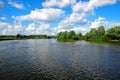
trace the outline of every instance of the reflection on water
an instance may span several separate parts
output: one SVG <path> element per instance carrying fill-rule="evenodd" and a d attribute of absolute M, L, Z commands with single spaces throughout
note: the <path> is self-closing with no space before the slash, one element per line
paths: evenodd
<path fill-rule="evenodd" d="M 56 42 L 56 40 L 52 39 L 46 40 L 48 39 L 38 40 L 40 39 L 36 40 L 23 40 L 5 41 L 1 41 L 0 44 L 0 80 L 47 80 L 45 79 L 52 80 L 119 80 L 120 78 L 120 50 L 120 46 L 115 45 L 103 44 L 99 44 L 91 43 L 83 41 L 74 42 L 70 43 L 69 42 L 65 43 L 61 42 Z"/>

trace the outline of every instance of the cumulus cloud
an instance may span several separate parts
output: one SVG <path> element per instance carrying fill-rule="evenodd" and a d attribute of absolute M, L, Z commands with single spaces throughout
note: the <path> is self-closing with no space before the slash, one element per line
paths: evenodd
<path fill-rule="evenodd" d="M 6 34 L 9 35 L 15 35 L 19 33 L 20 34 L 24 34 L 25 30 L 24 29 L 21 25 L 17 25 L 11 26 L 12 25 L 8 26 L 7 30 L 6 28 L 7 32 Z"/>
<path fill-rule="evenodd" d="M 92 8 L 97 7 L 98 7 L 106 5 L 114 4 L 118 1 L 116 0 L 90 0 L 89 5 L 88 3 L 88 7 L 94 7 Z"/>
<path fill-rule="evenodd" d="M 57 27 L 56 30 L 59 29 L 58 32 L 59 30 L 63 31 L 68 29 L 72 29 L 76 26 L 74 25 L 82 26 L 81 27 L 80 27 L 75 29 L 75 30 L 79 29 L 77 30 L 82 30 L 82 28 L 80 28 L 83 27 L 83 29 L 85 25 L 88 26 L 89 24 L 90 28 L 96 28 L 101 25 L 103 24 L 103 26 L 106 22 L 105 18 L 101 17 L 100 17 L 96 20 L 90 24 L 88 20 L 86 19 L 87 15 L 88 17 L 89 15 L 94 13 L 94 9 L 97 7 L 100 7 L 106 5 L 114 4 L 118 1 L 114 0 L 89 0 L 91 1 L 84 2 L 80 1 L 75 4 L 72 6 L 72 10 L 73 12 L 59 23 L 58 25 L 58 29 Z"/>
<path fill-rule="evenodd" d="M 69 31 L 73 30 L 77 33 L 81 33 L 80 32 L 84 34 L 88 31 L 89 31 L 90 28 L 85 26 L 83 27 L 77 26 L 79 27 L 72 27 L 69 29 L 65 28 L 61 28 L 57 27 L 52 28 L 52 34 L 55 35 L 60 32 Z"/>
<path fill-rule="evenodd" d="M 15 35 L 19 33 L 20 34 L 24 34 L 28 35 L 35 34 L 45 34 L 52 35 L 52 28 L 51 28 L 49 23 L 44 23 L 40 24 L 32 23 L 27 26 L 27 27 L 21 25 L 23 24 L 17 24 L 11 25 L 7 23 L 3 22 L 0 22 L 0 35 Z"/>
<path fill-rule="evenodd" d="M 77 13 L 73 13 L 68 17 L 67 17 L 59 23 L 58 27 L 61 28 L 65 28 L 69 29 L 76 26 L 73 25 L 86 25 L 88 23 L 87 19 L 85 19 L 83 18 L 87 15 L 84 13 L 80 13 L 82 14 Z"/>
<path fill-rule="evenodd" d="M 94 9 L 94 8 L 103 6 L 108 5 L 114 4 L 118 1 L 116 0 L 91 0 L 88 2 L 81 2 L 81 1 L 77 3 L 73 6 L 73 11 L 76 12 L 88 12 L 86 13 L 93 11 Z"/>
<path fill-rule="evenodd" d="M 24 29 L 22 25 L 21 24 L 17 24 L 13 26 L 14 30 L 14 33 L 17 34 L 19 33 L 22 34 L 24 33 Z"/>
<path fill-rule="evenodd" d="M 31 11 L 30 14 L 25 15 L 21 16 L 12 16 L 13 19 L 16 19 L 14 20 L 20 24 L 22 24 L 22 22 L 26 21 L 30 21 L 31 23 L 31 21 L 33 22 L 29 25 L 27 26 L 29 27 L 25 28 L 25 33 L 28 34 L 34 34 L 32 33 L 37 34 L 41 34 L 39 33 L 44 34 L 50 34 L 51 32 L 50 24 L 55 21 L 58 21 L 56 20 L 63 16 L 65 12 L 60 9 L 50 8 L 45 8 L 41 9 L 36 9 Z"/>
<path fill-rule="evenodd" d="M 41 6 L 46 7 L 50 7 L 57 6 L 61 8 L 71 5 L 74 5 L 76 2 L 76 0 L 47 0 L 41 4 L 43 5 Z"/>
<path fill-rule="evenodd" d="M 86 5 L 88 5 L 88 2 L 81 2 L 81 1 L 77 3 L 72 7 L 72 10 L 73 12 L 63 20 L 59 23 L 58 27 L 61 28 L 66 29 L 70 29 L 74 27 L 76 26 L 74 25 L 87 25 L 88 24 L 88 20 L 84 18 L 89 14 L 87 13 L 91 11 L 86 9 Z"/>
<path fill-rule="evenodd" d="M 109 22 L 106 27 L 106 29 L 108 29 L 115 26 L 120 26 L 120 22 Z"/>
<path fill-rule="evenodd" d="M 0 20 L 7 20 L 7 18 L 5 17 L 1 17 Z"/>
<path fill-rule="evenodd" d="M 32 23 L 27 26 L 29 27 L 26 27 L 24 32 L 26 32 L 24 33 L 28 35 L 33 34 L 47 34 L 51 35 L 52 32 L 51 31 L 50 24 L 48 23 L 43 23 L 39 24 L 35 23 Z"/>
<path fill-rule="evenodd" d="M 114 22 L 113 24 L 112 22 L 112 26 L 120 26 L 120 22 Z"/>
<path fill-rule="evenodd" d="M 39 30 L 46 30 L 50 28 L 50 24 L 44 23 L 43 24 L 42 23 L 38 29 Z"/>
<path fill-rule="evenodd" d="M 5 27 L 9 25 L 9 23 L 4 22 L 0 22 L 0 28 L 1 28 Z"/>
<path fill-rule="evenodd" d="M 50 24 L 55 21 L 58 21 L 56 20 L 63 16 L 65 12 L 60 9 L 50 8 L 46 8 L 42 9 L 38 9 L 32 10 L 30 14 L 25 15 L 21 16 L 12 16 L 12 18 L 13 18 L 19 22 L 20 22 L 21 25 L 21 22 L 26 21 L 32 21 L 38 24 L 37 25 L 38 28 L 34 27 L 35 25 L 36 27 L 36 24 L 33 24 L 33 23 L 28 26 L 25 30 L 26 30 L 26 34 L 34 33 L 35 34 L 50 34 L 51 32 Z M 39 27 L 38 26 L 39 24 Z"/>
<path fill-rule="evenodd" d="M 24 5 L 16 2 L 9 1 L 8 4 L 18 9 L 25 9 Z"/>
<path fill-rule="evenodd" d="M 80 12 L 78 13 L 83 12 L 87 13 L 93 10 L 92 9 L 92 8 L 88 6 L 89 2 L 81 2 L 81 1 L 77 3 L 72 7 L 73 12 Z"/>
<path fill-rule="evenodd" d="M 97 19 L 93 22 L 91 24 L 90 28 L 97 28 L 102 25 L 106 25 L 107 23 L 106 19 L 102 17 L 98 17 L 98 19 Z"/>
<path fill-rule="evenodd" d="M 89 31 L 89 27 L 75 27 L 70 30 L 74 30 L 76 33 L 80 33 L 80 31 L 83 35 L 84 34 Z"/>
<path fill-rule="evenodd" d="M 38 28 L 37 26 L 33 32 L 32 30 L 32 33 L 37 34 L 46 34 L 51 35 L 51 34 L 50 30 L 51 32 L 50 24 L 48 23 L 43 23 L 38 25 L 40 26 Z M 28 33 L 31 34 L 31 32 Z"/>
<path fill-rule="evenodd" d="M 28 31 L 36 30 L 35 29 L 35 23 L 31 23 L 26 29 Z"/>
<path fill-rule="evenodd" d="M 82 2 L 82 1 L 77 2 L 76 0 L 44 0 L 46 1 L 42 3 L 43 9 L 36 9 L 32 10 L 29 14 L 17 16 L 12 16 L 12 18 L 14 18 L 16 22 L 15 24 L 11 25 L 8 23 L 4 22 L 0 22 L 0 34 L 6 34 L 10 35 L 11 34 L 16 35 L 17 33 L 24 34 L 52 34 L 56 35 L 58 32 L 63 31 L 68 31 L 73 30 L 77 32 L 77 33 L 82 32 L 84 34 L 92 28 L 97 28 L 102 25 L 108 25 L 108 22 L 104 17 L 99 17 L 95 20 L 92 22 L 91 22 L 85 18 L 87 18 L 87 16 L 91 16 L 94 12 L 94 9 L 98 7 L 102 7 L 102 6 L 115 4 L 118 1 L 116 0 L 94 0 L 86 1 Z M 57 21 L 61 16 L 65 15 L 65 11 L 64 11 L 61 9 L 60 8 L 64 8 L 68 6 L 71 6 L 72 13 L 67 15 L 66 16 L 63 20 L 60 21 L 56 27 L 51 27 L 51 23 Z M 11 0 L 7 3 L 10 5 L 19 9 L 25 9 L 24 5 L 22 4 L 16 3 L 18 2 L 12 2 Z M 31 22 L 30 24 L 26 26 L 22 25 L 22 21 L 23 23 L 24 21 L 28 21 Z M 4 4 L 3 1 L 0 1 L 0 8 L 3 7 Z M 119 25 L 120 23 L 110 23 L 109 25 Z M 1 17 L 0 20 L 5 20 L 8 18 L 4 17 Z M 60 7 L 59 8 L 55 8 L 56 7 Z M 50 8 L 53 7 L 55 7 L 54 8 Z"/>
<path fill-rule="evenodd" d="M 76 26 L 73 25 L 87 25 L 88 24 L 88 20 L 84 18 L 88 15 L 85 11 L 82 10 L 87 6 L 85 5 L 89 3 L 85 2 L 82 3 L 81 1 L 77 3 L 72 7 L 73 12 L 63 20 L 59 23 L 58 27 L 61 28 L 65 28 L 70 29 Z M 80 12 L 80 10 L 81 10 L 81 11 Z"/>
<path fill-rule="evenodd" d="M 29 35 L 32 34 L 36 34 L 36 26 L 35 28 L 36 24 L 34 23 L 32 23 L 28 25 L 29 26 L 25 28 L 25 34 Z"/>
<path fill-rule="evenodd" d="M 24 34 L 25 31 L 22 25 L 20 24 L 16 24 L 12 25 L 8 23 L 4 22 L 0 22 L 0 35 L 15 35 L 19 33 L 22 34 Z"/>
<path fill-rule="evenodd" d="M 40 25 L 36 30 L 36 34 L 49 34 L 50 35 L 51 34 L 51 30 L 50 25 L 49 23 L 44 23 L 40 24 Z"/>
<path fill-rule="evenodd" d="M 38 9 L 32 10 L 30 14 L 21 16 L 19 16 L 13 17 L 19 21 L 23 21 L 28 20 L 29 22 L 29 20 L 33 21 L 46 22 L 51 22 L 55 21 L 59 18 L 61 17 L 64 12 L 65 11 L 63 11 L 60 9 L 49 8 L 47 9 Z"/>

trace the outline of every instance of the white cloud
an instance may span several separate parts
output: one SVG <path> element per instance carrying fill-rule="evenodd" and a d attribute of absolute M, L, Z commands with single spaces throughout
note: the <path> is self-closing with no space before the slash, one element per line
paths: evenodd
<path fill-rule="evenodd" d="M 106 25 L 106 29 L 108 29 L 115 26 L 120 26 L 120 22 L 109 22 L 107 26 Z"/>
<path fill-rule="evenodd" d="M 25 27 L 25 34 L 29 35 L 32 34 L 46 34 L 51 35 L 52 32 L 51 31 L 50 24 L 48 23 L 40 23 L 42 24 L 31 23 L 31 25 L 30 23 L 26 29 Z"/>
<path fill-rule="evenodd" d="M 91 24 L 90 28 L 97 28 L 102 25 L 106 25 L 107 23 L 106 19 L 102 17 L 100 17 L 93 22 Z"/>
<path fill-rule="evenodd" d="M 22 25 L 21 24 L 17 24 L 13 26 L 14 30 L 14 34 L 16 34 L 21 33 L 19 34 L 23 33 L 22 34 L 24 33 L 24 29 Z"/>
<path fill-rule="evenodd" d="M 120 22 L 118 22 L 114 23 L 116 22 L 112 23 L 112 26 L 120 26 Z"/>
<path fill-rule="evenodd" d="M 7 27 L 3 29 L 1 34 L 4 35 L 16 35 L 14 33 L 15 31 L 13 26 L 10 25 L 8 26 Z"/>
<path fill-rule="evenodd" d="M 47 0 L 41 4 L 43 5 L 41 6 L 46 7 L 50 7 L 57 6 L 61 8 L 71 5 L 74 5 L 76 2 L 76 0 Z"/>
<path fill-rule="evenodd" d="M 50 35 L 51 34 L 51 30 L 50 25 L 49 23 L 43 23 L 37 28 L 36 33 L 37 34 L 46 34 Z"/>
<path fill-rule="evenodd" d="M 114 0 L 92 0 L 85 2 L 80 2 L 82 1 L 76 2 L 76 0 L 44 0 L 46 1 L 42 3 L 43 7 L 47 7 L 42 9 L 38 9 L 32 10 L 29 14 L 18 16 L 13 16 L 11 17 L 15 19 L 15 24 L 11 25 L 8 23 L 4 22 L 0 22 L 0 34 L 16 35 L 17 33 L 24 34 L 46 34 L 50 35 L 52 34 L 56 35 L 58 32 L 63 31 L 68 31 L 73 30 L 77 32 L 77 33 L 82 32 L 84 34 L 92 28 L 97 28 L 102 25 L 104 25 L 103 26 L 107 24 L 108 25 L 108 21 L 105 18 L 101 17 L 97 17 L 99 18 L 90 23 L 86 18 L 93 13 L 95 8 L 100 7 L 107 5 L 115 4 L 118 1 Z M 64 12 L 61 8 L 68 7 L 66 6 L 71 6 L 72 12 L 72 13 L 68 15 L 62 20 L 58 23 L 57 27 L 50 27 L 52 22 L 54 22 L 56 21 L 64 15 L 65 11 Z M 19 9 L 25 9 L 24 5 L 23 4 L 19 4 L 15 2 L 11 2 L 11 0 L 7 3 L 10 5 Z M 28 21 L 33 22 L 26 27 L 23 25 L 22 24 L 23 21 Z M 120 23 L 110 23 L 109 25 L 119 25 Z M 4 4 L 1 0 L 0 2 L 0 6 L 1 8 L 1 4 L 3 8 Z M 5 20 L 8 18 L 4 17 L 1 17 L 0 20 Z M 60 7 L 58 8 L 51 8 L 49 7 Z M 104 27 L 106 28 L 110 27 L 108 26 L 108 27 Z"/>
<path fill-rule="evenodd" d="M 33 34 L 43 34 L 52 35 L 52 28 L 51 28 L 49 23 L 44 23 L 40 24 L 32 23 L 27 26 L 29 27 L 22 26 L 21 24 L 17 24 L 11 25 L 7 23 L 0 22 L 0 26 L 1 24 L 0 29 L 0 35 L 15 35 L 19 33 L 20 34 L 30 35 Z"/>
<path fill-rule="evenodd" d="M 77 3 L 75 3 L 77 4 L 73 6 L 73 11 L 78 12 L 78 11 L 81 12 L 89 12 L 94 10 L 94 8 L 103 6 L 108 5 L 114 4 L 118 1 L 116 0 L 91 0 L 88 2 L 81 2 L 81 1 Z"/>
<path fill-rule="evenodd" d="M 44 23 L 43 25 L 42 23 L 38 29 L 39 30 L 46 30 L 50 28 L 50 24 L 48 24 Z"/>
<path fill-rule="evenodd" d="M 118 1 L 116 0 L 90 0 L 89 5 L 88 3 L 88 7 L 93 7 L 93 8 L 102 6 L 107 5 L 114 4 Z"/>
<path fill-rule="evenodd" d="M 8 4 L 16 8 L 21 9 L 25 9 L 24 5 L 19 3 L 9 1 Z"/>
<path fill-rule="evenodd" d="M 80 31 L 83 35 L 84 34 L 89 31 L 89 27 L 75 27 L 70 30 L 74 30 L 76 33 L 80 33 Z"/>
<path fill-rule="evenodd" d="M 0 20 L 7 20 L 7 18 L 5 17 L 1 17 Z"/>
<path fill-rule="evenodd" d="M 85 25 L 89 22 L 85 19 L 84 20 L 85 14 L 84 13 L 78 14 L 80 13 L 73 13 L 68 17 L 67 17 L 59 23 L 58 27 L 60 28 L 64 28 L 69 29 L 75 26 L 76 25 Z"/>
<path fill-rule="evenodd" d="M 4 22 L 0 22 L 0 28 L 1 28 L 5 27 L 9 25 L 9 23 Z"/>
<path fill-rule="evenodd" d="M 82 12 L 89 13 L 93 12 L 94 8 L 103 6 L 108 5 L 114 4 L 118 1 L 116 0 L 91 0 L 88 2 L 81 2 L 81 1 L 77 3 L 73 6 L 73 11 L 76 12 Z"/>
<path fill-rule="evenodd" d="M 63 20 L 59 23 L 58 27 L 61 28 L 66 29 L 70 29 L 74 27 L 76 26 L 74 25 L 87 25 L 88 24 L 88 20 L 84 18 L 88 15 L 88 11 L 89 12 L 92 10 L 87 10 L 87 8 L 88 2 L 81 2 L 81 1 L 77 3 L 72 7 L 72 10 L 73 12 Z"/>
<path fill-rule="evenodd" d="M 72 8 L 72 10 L 73 12 L 59 23 L 58 26 L 58 30 L 59 28 L 58 32 L 59 30 L 63 29 L 61 30 L 74 29 L 72 28 L 76 26 L 77 25 L 82 27 L 80 28 L 81 27 L 77 28 L 79 30 L 83 27 L 84 29 L 85 25 L 88 26 L 89 24 L 90 28 L 96 28 L 101 25 L 103 24 L 103 25 L 107 24 L 107 21 L 104 19 L 106 18 L 100 17 L 96 20 L 90 24 L 88 20 L 86 18 L 87 16 L 94 13 L 94 9 L 97 7 L 103 6 L 106 5 L 115 4 L 116 2 L 116 0 L 91 0 L 87 2 L 84 2 L 80 1 L 75 4 Z"/>
<path fill-rule="evenodd" d="M 7 30 L 2 30 L 1 34 L 4 35 L 8 34 L 7 33 Z"/>
<path fill-rule="evenodd" d="M 25 31 L 22 25 L 21 24 L 17 24 L 11 25 L 8 23 L 4 23 L 6 22 L 2 23 L 4 22 L 0 22 L 0 26 L 1 24 L 0 29 L 0 35 L 15 35 L 19 33 L 22 34 L 24 34 Z"/>
<path fill-rule="evenodd" d="M 55 35 L 60 32 L 69 31 L 73 30 L 77 33 L 81 33 L 80 32 L 84 34 L 89 31 L 90 28 L 88 27 L 84 27 L 86 26 L 82 27 L 78 26 L 79 27 L 73 27 L 69 29 L 63 28 L 54 27 L 52 30 L 52 34 Z"/>
<path fill-rule="evenodd" d="M 88 7 L 89 2 L 81 2 L 81 1 L 77 3 L 72 7 L 73 12 L 80 12 L 78 13 L 82 12 L 87 13 L 91 11 L 92 11 L 91 7 Z"/>
<path fill-rule="evenodd" d="M 51 22 L 55 21 L 59 18 L 61 17 L 64 12 L 65 11 L 63 11 L 60 9 L 48 8 L 50 9 L 38 9 L 32 10 L 30 14 L 21 16 L 13 17 L 19 21 L 31 20 L 32 21 L 46 22 Z"/>
<path fill-rule="evenodd" d="M 31 23 L 26 29 L 27 31 L 31 31 L 35 30 L 35 23 Z"/>
<path fill-rule="evenodd" d="M 0 22 L 0 35 L 4 35 L 5 34 L 2 34 L 6 32 L 7 34 L 6 29 L 10 24 L 5 22 Z"/>
<path fill-rule="evenodd" d="M 13 16 L 11 17 L 18 21 L 19 24 L 21 24 L 21 22 L 26 21 L 31 21 L 36 23 L 33 25 L 33 22 L 31 26 L 31 23 L 25 30 L 27 31 L 24 33 L 29 34 L 33 33 L 36 34 L 48 34 L 52 33 L 51 30 L 50 26 L 51 22 L 54 22 L 55 21 L 64 15 L 65 12 L 60 9 L 50 8 L 46 8 L 42 9 L 38 9 L 32 10 L 30 14 L 21 16 Z M 38 26 L 33 28 L 33 26 L 36 26 L 37 23 Z"/>
<path fill-rule="evenodd" d="M 98 20 L 99 21 L 103 21 L 107 20 L 103 17 L 98 17 L 97 21 Z"/>

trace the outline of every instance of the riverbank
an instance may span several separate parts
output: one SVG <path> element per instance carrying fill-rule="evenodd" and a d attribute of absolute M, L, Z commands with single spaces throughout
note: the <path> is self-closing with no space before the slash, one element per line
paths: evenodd
<path fill-rule="evenodd" d="M 56 38 L 56 36 L 48 35 L 24 35 L 19 34 L 15 35 L 6 35 L 2 36 L 4 35 L 0 36 L 0 41 L 9 40 L 18 40 L 31 39 L 47 39 Z"/>

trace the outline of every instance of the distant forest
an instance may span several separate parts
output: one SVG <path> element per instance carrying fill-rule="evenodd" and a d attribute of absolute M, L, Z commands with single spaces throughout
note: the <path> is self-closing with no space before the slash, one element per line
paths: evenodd
<path fill-rule="evenodd" d="M 120 26 L 116 26 L 111 28 L 107 30 L 105 30 L 104 26 L 100 26 L 98 29 L 94 28 L 93 28 L 88 32 L 84 35 L 81 33 L 76 34 L 75 31 L 71 31 L 67 32 L 68 31 L 63 32 L 59 32 L 57 35 L 57 40 L 60 41 L 68 42 L 68 41 L 83 40 L 91 41 L 100 42 L 115 41 L 120 41 Z"/>
<path fill-rule="evenodd" d="M 14 40 L 27 39 L 45 39 L 56 38 L 56 36 L 52 36 L 44 35 L 24 35 L 19 34 L 15 35 L 4 35 L 0 36 L 0 40 Z"/>

